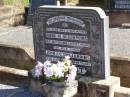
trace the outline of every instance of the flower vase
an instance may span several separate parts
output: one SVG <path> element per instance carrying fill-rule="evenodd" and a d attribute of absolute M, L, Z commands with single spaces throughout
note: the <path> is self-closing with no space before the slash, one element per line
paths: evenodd
<path fill-rule="evenodd" d="M 69 82 L 54 82 L 43 84 L 42 86 L 43 90 L 42 88 L 43 91 L 43 95 L 44 93 L 45 97 L 74 97 L 77 93 L 77 89 L 78 83 L 75 79 L 75 81 Z"/>

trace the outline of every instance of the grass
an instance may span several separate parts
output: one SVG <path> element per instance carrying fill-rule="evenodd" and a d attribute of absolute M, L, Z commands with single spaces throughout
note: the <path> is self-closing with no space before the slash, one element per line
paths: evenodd
<path fill-rule="evenodd" d="M 29 0 L 3 0 L 5 5 L 18 5 L 25 6 L 29 4 Z"/>

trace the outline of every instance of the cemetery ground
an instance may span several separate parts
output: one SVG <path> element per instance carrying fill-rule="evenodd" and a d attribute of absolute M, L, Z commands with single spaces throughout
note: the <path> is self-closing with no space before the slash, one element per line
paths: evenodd
<path fill-rule="evenodd" d="M 0 71 L 0 77 L 1 75 L 0 82 L 2 83 L 9 84 L 22 85 L 23 82 L 25 87 L 26 86 L 28 85 L 27 71 L 25 70 L 28 70 L 34 66 L 34 52 L 33 43 L 32 28 L 28 26 L 18 26 L 16 27 L 12 27 L 0 28 L 0 63 L 3 68 L 1 66 Z M 129 72 L 130 50 L 130 29 L 116 28 L 110 28 L 110 42 L 111 68 L 111 74 L 117 76 L 121 77 L 121 85 L 123 86 L 130 87 L 130 70 Z M 1 83 L 0 88 L 9 87 L 10 89 L 10 86 L 6 86 L 2 84 Z M 19 92 L 19 88 L 22 92 L 25 89 L 17 87 Z M 9 90 L 10 95 L 12 92 L 13 90 Z M 27 94 L 30 93 L 29 89 L 27 93 Z M 18 71 L 22 69 L 23 71 Z M 7 68 L 5 67 L 9 67 L 9 69 Z M 17 96 L 15 97 L 19 97 L 21 96 Z M 13 69 L 16 68 L 18 69 Z M 9 91 L 4 91 L 7 92 Z M 1 96 L 4 97 L 6 96 Z M 36 96 L 31 96 L 34 97 Z M 14 76 L 15 74 L 15 78 Z M 22 78 L 22 82 L 21 80 Z"/>

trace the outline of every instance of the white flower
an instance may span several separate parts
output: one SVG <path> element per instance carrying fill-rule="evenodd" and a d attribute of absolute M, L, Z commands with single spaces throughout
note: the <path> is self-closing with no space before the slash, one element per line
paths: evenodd
<path fill-rule="evenodd" d="M 63 68 L 65 63 L 60 61 L 58 61 L 57 66 L 61 68 Z"/>
<path fill-rule="evenodd" d="M 50 71 L 46 70 L 49 69 L 52 65 L 50 61 L 45 61 L 43 65 L 44 67 L 44 74 L 47 74 L 47 72 L 51 71 L 49 70 Z"/>
<path fill-rule="evenodd" d="M 45 73 L 46 77 L 50 77 L 53 76 L 53 70 L 50 68 L 48 68 Z"/>
<path fill-rule="evenodd" d="M 70 74 L 73 74 L 71 75 L 76 76 L 77 74 L 77 67 L 76 69 L 75 65 L 72 65 L 70 68 Z"/>
<path fill-rule="evenodd" d="M 58 61 L 58 63 L 56 64 L 52 63 L 49 61 L 45 61 L 43 65 L 42 63 L 38 61 L 36 66 L 35 67 L 34 71 L 35 70 L 34 76 L 40 78 L 38 77 L 42 76 L 42 69 L 44 73 L 44 74 L 47 78 L 48 80 L 52 80 L 56 81 L 61 79 L 62 80 L 61 78 L 67 77 L 67 81 L 71 81 L 75 80 L 75 78 L 77 74 L 77 68 L 73 65 L 71 65 L 71 61 L 69 56 L 65 56 L 64 60 L 62 61 Z M 65 75 L 68 74 L 67 76 Z"/>
<path fill-rule="evenodd" d="M 75 79 L 77 75 L 77 69 L 73 64 L 70 68 L 70 69 L 69 73 L 67 77 L 68 77 L 67 80 L 67 81 L 71 81 L 75 80 Z"/>
<path fill-rule="evenodd" d="M 62 70 L 60 69 L 59 68 L 55 74 L 55 76 L 61 78 L 59 77 L 64 77 L 64 74 Z"/>
<path fill-rule="evenodd" d="M 52 68 L 54 75 L 57 71 L 57 69 L 58 69 L 56 64 L 54 64 L 53 63 Z"/>
<path fill-rule="evenodd" d="M 65 56 L 65 59 L 70 60 L 70 56 Z"/>
<path fill-rule="evenodd" d="M 43 65 L 45 69 L 46 68 L 47 68 L 51 66 L 52 65 L 50 61 L 45 61 Z"/>

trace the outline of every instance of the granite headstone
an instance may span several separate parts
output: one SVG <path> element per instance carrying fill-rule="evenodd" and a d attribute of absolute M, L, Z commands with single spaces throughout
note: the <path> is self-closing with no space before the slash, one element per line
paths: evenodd
<path fill-rule="evenodd" d="M 28 25 L 32 25 L 32 18 L 34 13 L 37 8 L 43 5 L 57 5 L 57 0 L 30 0 L 29 4 L 30 2 L 29 9 L 27 19 L 27 23 Z"/>
<path fill-rule="evenodd" d="M 65 56 L 70 56 L 73 64 L 77 66 L 79 75 L 97 78 L 105 78 L 109 76 L 110 72 L 110 65 L 108 36 L 108 17 L 107 17 L 102 9 L 95 7 L 68 7 L 64 6 L 60 7 L 52 6 L 43 6 L 39 8 L 38 8 L 34 15 L 33 22 L 33 29 L 34 41 L 35 55 L 36 61 L 38 61 L 43 62 L 47 60 L 56 62 L 57 61 L 61 59 Z"/>

